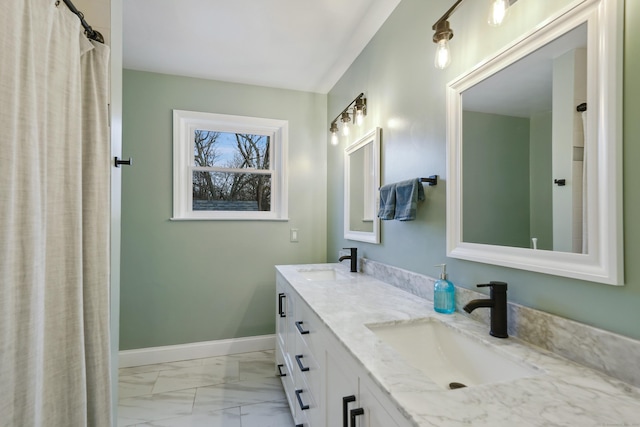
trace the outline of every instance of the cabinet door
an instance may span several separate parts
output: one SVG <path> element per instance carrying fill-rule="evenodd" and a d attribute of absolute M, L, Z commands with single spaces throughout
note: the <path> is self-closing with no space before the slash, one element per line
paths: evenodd
<path fill-rule="evenodd" d="M 385 409 L 374 395 L 364 380 L 360 380 L 360 405 L 364 410 L 364 414 L 360 417 L 359 424 L 356 424 L 356 427 L 398 427 L 398 425 L 393 418 Z"/>
<path fill-rule="evenodd" d="M 280 280 L 276 280 L 276 334 L 278 341 L 279 346 L 284 349 L 286 346 L 285 339 L 287 316 L 286 309 L 287 311 L 287 293 L 286 286 Z"/>
<path fill-rule="evenodd" d="M 359 407 L 358 390 L 358 378 L 344 363 L 341 358 L 337 358 L 330 352 L 326 352 L 326 385 L 325 392 L 326 414 L 326 425 L 333 427 L 349 427 L 349 411 Z"/>

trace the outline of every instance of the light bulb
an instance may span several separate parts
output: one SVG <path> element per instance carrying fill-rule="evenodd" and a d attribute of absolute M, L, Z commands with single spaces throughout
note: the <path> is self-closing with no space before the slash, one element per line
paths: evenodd
<path fill-rule="evenodd" d="M 364 118 L 364 114 L 362 109 L 357 109 L 355 115 L 355 122 L 358 126 L 362 125 Z"/>
<path fill-rule="evenodd" d="M 488 18 L 488 22 L 490 26 L 497 26 L 501 25 L 507 13 L 507 10 L 509 6 L 509 0 L 493 0 L 490 9 Z"/>
<path fill-rule="evenodd" d="M 348 112 L 344 111 L 341 116 L 342 128 L 342 132 L 344 136 L 348 136 L 349 134 L 349 128 L 348 124 L 351 119 Z"/>
<path fill-rule="evenodd" d="M 436 68 L 443 69 L 447 67 L 451 61 L 451 57 L 450 55 L 448 39 L 444 38 L 437 42 L 437 45 L 434 64 Z"/>
<path fill-rule="evenodd" d="M 331 144 L 335 146 L 338 145 L 339 141 L 338 137 L 337 132 L 332 132 L 331 137 Z"/>

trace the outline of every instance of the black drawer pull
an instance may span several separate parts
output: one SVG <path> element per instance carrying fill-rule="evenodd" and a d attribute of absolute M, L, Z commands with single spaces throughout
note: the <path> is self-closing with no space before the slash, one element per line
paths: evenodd
<path fill-rule="evenodd" d="M 358 408 L 350 411 L 350 427 L 356 427 L 356 417 L 364 414 L 364 409 L 360 408 Z"/>
<path fill-rule="evenodd" d="M 286 296 L 286 294 L 284 293 L 279 293 L 278 296 L 279 301 L 278 302 L 278 312 L 280 317 L 282 318 L 286 317 L 286 314 L 283 305 L 283 300 Z"/>
<path fill-rule="evenodd" d="M 281 364 L 278 364 L 277 367 L 279 376 L 282 377 L 287 376 L 287 374 L 282 372 L 282 370 L 281 368 L 285 365 Z"/>
<path fill-rule="evenodd" d="M 301 321 L 296 321 L 295 324 L 297 328 L 300 333 L 300 334 L 304 335 L 305 334 L 309 334 L 309 330 L 304 330 L 302 326 L 302 324 L 305 322 Z"/>
<path fill-rule="evenodd" d="M 343 397 L 343 427 L 349 427 L 348 424 L 348 416 L 349 418 L 348 410 L 348 404 L 356 401 L 356 397 L 353 395 L 349 395 L 351 396 L 347 396 Z"/>
<path fill-rule="evenodd" d="M 307 410 L 309 409 L 309 405 L 307 405 L 303 404 L 300 394 L 304 393 L 302 389 L 298 389 L 300 390 L 295 390 L 296 397 L 297 399 L 301 410 Z"/>
<path fill-rule="evenodd" d="M 295 355 L 295 358 L 297 363 L 299 367 L 302 372 L 305 372 L 310 370 L 310 368 L 308 367 L 303 366 L 301 359 L 305 356 L 302 355 Z"/>

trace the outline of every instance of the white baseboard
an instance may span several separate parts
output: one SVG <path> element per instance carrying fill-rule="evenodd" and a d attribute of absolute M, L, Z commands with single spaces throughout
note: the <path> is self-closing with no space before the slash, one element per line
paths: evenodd
<path fill-rule="evenodd" d="M 257 336 L 213 341 L 190 343 L 186 344 L 119 351 L 119 368 L 194 359 L 257 351 L 271 350 L 275 349 L 275 335 Z"/>

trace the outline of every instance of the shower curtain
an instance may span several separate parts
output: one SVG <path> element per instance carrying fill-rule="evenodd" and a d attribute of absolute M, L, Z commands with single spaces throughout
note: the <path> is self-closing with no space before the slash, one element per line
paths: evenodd
<path fill-rule="evenodd" d="M 109 345 L 109 187 L 110 157 L 108 111 L 108 47 L 87 40 L 78 19 L 62 2 L 51 0 L 9 0 L 3 2 L 0 17 L 0 368 L 0 426 L 23 427 L 37 426 L 66 427 L 85 426 L 98 427 L 111 425 Z"/>

